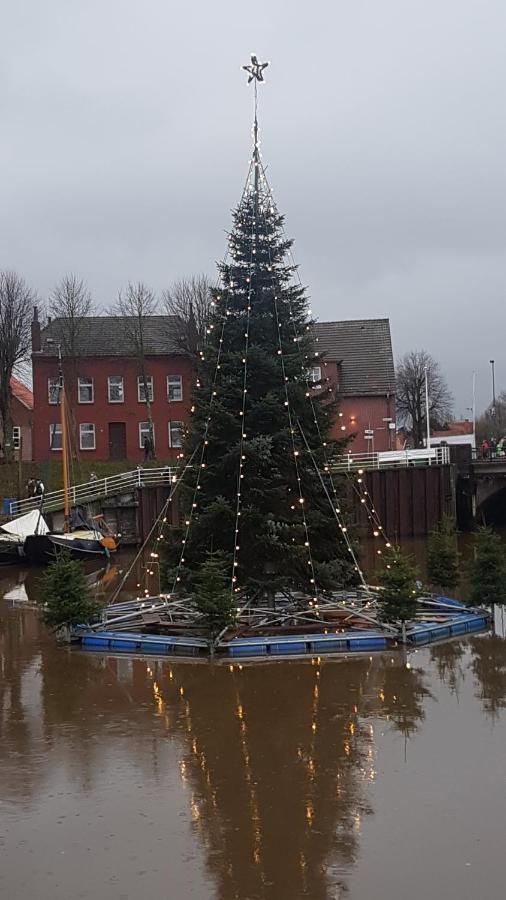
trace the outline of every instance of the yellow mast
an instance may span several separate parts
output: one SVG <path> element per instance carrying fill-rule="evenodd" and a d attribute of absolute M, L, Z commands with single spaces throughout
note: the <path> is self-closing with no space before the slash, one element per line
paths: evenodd
<path fill-rule="evenodd" d="M 66 409 L 66 400 L 64 380 L 60 354 L 60 408 L 62 441 L 62 464 L 63 480 L 64 502 L 64 533 L 70 532 L 70 513 L 69 490 L 69 466 L 68 443 L 68 435 Z"/>

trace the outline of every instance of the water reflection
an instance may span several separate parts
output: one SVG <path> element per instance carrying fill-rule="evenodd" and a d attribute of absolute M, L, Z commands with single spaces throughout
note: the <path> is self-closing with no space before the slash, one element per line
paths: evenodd
<path fill-rule="evenodd" d="M 0 739 L 1 743 L 0 794 L 15 802 L 39 801 L 45 784 L 54 777 L 54 766 L 63 765 L 81 793 L 94 793 L 108 743 L 128 736 L 130 758 L 141 767 L 143 777 L 166 786 L 168 774 L 164 764 L 164 744 L 168 740 L 177 747 L 179 777 L 186 792 L 192 823 L 220 898 L 297 897 L 307 892 L 316 900 L 338 896 L 357 857 L 362 818 L 372 812 L 367 786 L 375 779 L 375 720 L 388 719 L 394 727 L 411 732 L 423 715 L 423 672 L 407 669 L 402 659 L 367 658 L 349 660 L 340 664 L 302 663 L 258 666 L 174 665 L 167 661 L 92 656 L 59 648 L 41 631 L 32 609 L 20 608 L 3 612 L 0 640 L 2 675 L 0 691 Z"/>
<path fill-rule="evenodd" d="M 60 790 L 63 776 L 70 787 L 75 808 L 90 800 L 90 829 L 107 790 L 127 804 L 128 813 L 114 822 L 121 863 L 124 845 L 144 839 L 155 842 L 162 836 L 173 869 L 185 869 L 171 842 L 182 830 L 172 811 L 181 791 L 190 829 L 182 853 L 191 855 L 197 849 L 219 900 L 289 900 L 307 895 L 315 900 L 334 900 L 349 891 L 351 873 L 360 863 L 364 823 L 375 816 L 375 793 L 380 735 L 414 739 L 418 730 L 427 730 L 428 712 L 445 684 L 453 695 L 460 693 L 469 679 L 486 716 L 497 722 L 506 704 L 506 640 L 489 635 L 439 645 L 423 653 L 257 665 L 187 664 L 163 660 L 97 656 L 58 648 L 41 627 L 30 604 L 12 600 L 0 604 L 0 797 L 12 812 L 27 808 L 36 816 Z M 159 825 L 135 819 L 146 793 L 159 812 Z M 57 841 L 58 823 L 47 814 L 43 822 L 46 836 Z M 36 893 L 29 882 L 26 896 L 54 897 L 51 880 Z M 19 576 L 4 574 L 4 593 L 19 587 Z M 22 869 L 27 861 L 19 847 L 8 859 Z M 94 864 L 97 879 L 104 879 L 105 865 L 97 854 Z M 166 892 L 166 881 L 153 870 L 152 886 Z M 28 597 L 33 599 L 36 581 L 25 581 Z M 120 894 L 101 892 L 105 900 Z"/>

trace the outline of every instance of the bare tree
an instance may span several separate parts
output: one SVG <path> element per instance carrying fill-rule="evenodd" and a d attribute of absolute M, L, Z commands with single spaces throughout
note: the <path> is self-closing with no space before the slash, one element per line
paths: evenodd
<path fill-rule="evenodd" d="M 497 440 L 502 439 L 506 436 L 506 391 L 502 391 L 497 395 L 495 406 L 491 403 L 482 415 L 476 420 L 476 434 L 477 440 L 480 444 L 485 439 L 489 441 L 493 439 Z"/>
<path fill-rule="evenodd" d="M 85 326 L 85 319 L 95 311 L 91 294 L 85 282 L 71 273 L 65 275 L 56 285 L 49 297 L 48 310 L 52 317 L 58 320 L 56 324 L 63 358 L 77 359 L 79 355 L 79 344 L 81 335 Z"/>
<path fill-rule="evenodd" d="M 146 403 L 146 413 L 149 429 L 152 448 L 154 452 L 154 434 L 150 395 L 146 365 L 146 358 L 148 347 L 147 330 L 149 319 L 158 312 L 158 306 L 157 301 L 152 290 L 142 282 L 133 283 L 129 282 L 126 290 L 119 292 L 118 299 L 111 313 L 120 319 L 126 342 L 132 354 L 137 359 L 139 375 L 143 389 L 144 398 Z"/>
<path fill-rule="evenodd" d="M 86 318 L 94 313 L 94 307 L 91 294 L 85 282 L 71 273 L 65 275 L 55 286 L 49 297 L 48 311 L 55 320 L 53 326 L 53 333 L 61 351 L 67 396 L 77 399 L 78 366 L 81 353 L 80 343 L 86 324 Z M 73 405 L 70 404 L 71 418 L 74 429 Z"/>
<path fill-rule="evenodd" d="M 426 350 L 415 350 L 404 355 L 397 365 L 396 388 L 396 407 L 399 421 L 410 431 L 415 447 L 422 446 L 426 432 L 425 371 L 427 375 L 429 401 L 429 419 L 432 427 L 442 427 L 452 415 L 453 398 L 437 361 Z"/>
<path fill-rule="evenodd" d="M 32 311 L 36 297 L 34 293 L 27 285 L 23 278 L 11 271 L 1 271 L 0 276 L 0 422 L 3 434 L 4 460 L 9 461 L 12 456 L 12 405 L 11 378 L 16 367 L 27 359 L 30 351 Z"/>
<path fill-rule="evenodd" d="M 202 274 L 177 281 L 162 293 L 162 300 L 166 314 L 175 317 L 179 320 L 179 327 L 178 342 L 181 348 L 193 356 L 197 355 L 199 348 L 204 346 L 212 299 L 212 283 L 206 275 Z"/>

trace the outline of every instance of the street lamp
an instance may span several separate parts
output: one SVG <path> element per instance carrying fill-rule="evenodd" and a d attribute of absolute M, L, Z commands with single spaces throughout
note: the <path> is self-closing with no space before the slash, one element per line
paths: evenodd
<path fill-rule="evenodd" d="M 430 450 L 431 446 L 430 433 L 430 423 L 429 400 L 428 377 L 427 365 L 424 367 L 425 381 L 425 398 L 426 418 L 427 440 L 427 450 Z"/>
<path fill-rule="evenodd" d="M 491 413 L 494 417 L 496 409 L 495 384 L 495 362 L 492 358 L 490 361 L 492 376 L 492 408 Z"/>

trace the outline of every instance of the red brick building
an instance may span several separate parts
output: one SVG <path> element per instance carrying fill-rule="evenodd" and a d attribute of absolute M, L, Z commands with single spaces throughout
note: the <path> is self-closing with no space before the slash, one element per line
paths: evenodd
<path fill-rule="evenodd" d="M 318 351 L 323 361 L 313 368 L 315 382 L 321 377 L 321 390 L 328 385 L 333 387 L 340 401 L 339 412 L 335 425 L 333 435 L 336 439 L 345 435 L 354 435 L 351 451 L 358 453 L 387 451 L 396 447 L 395 434 L 395 375 L 389 319 L 368 319 L 316 323 L 315 330 Z"/>
<path fill-rule="evenodd" d="M 22 461 L 32 461 L 32 455 L 33 398 L 33 394 L 29 387 L 15 377 L 11 377 L 11 409 L 13 428 L 13 446 L 15 457 L 17 459 L 21 448 Z M 1 452 L 3 455 L 3 434 L 0 433 L 0 440 Z"/>
<path fill-rule="evenodd" d="M 75 427 L 72 450 L 82 459 L 101 460 L 127 460 L 134 465 L 144 458 L 143 441 L 149 431 L 143 382 L 140 376 L 138 362 L 129 349 L 126 331 L 121 319 L 104 316 L 86 318 L 79 329 L 77 359 L 73 362 L 74 376 L 66 379 L 67 393 Z M 145 364 L 153 425 L 156 456 L 164 460 L 175 459 L 180 451 L 183 423 L 188 420 L 192 375 L 191 359 L 178 347 L 176 318 L 155 315 L 147 320 L 145 331 Z M 58 456 L 61 449 L 61 433 L 58 399 L 58 349 L 62 323 L 56 319 L 42 329 L 36 318 L 32 325 L 32 356 L 34 405 L 33 458 L 38 461 Z M 68 369 L 72 363 L 64 361 Z"/>
<path fill-rule="evenodd" d="M 136 464 L 144 457 L 143 444 L 148 428 L 144 390 L 137 360 L 129 352 L 122 319 L 105 316 L 85 318 L 79 332 L 79 345 L 74 375 L 67 383 L 75 428 L 74 451 L 83 459 L 107 460 L 124 459 Z M 379 451 L 395 448 L 395 417 L 394 370 L 389 321 L 384 319 L 319 323 L 315 327 L 316 346 L 322 361 L 316 358 L 312 373 L 317 391 L 331 385 L 340 399 L 340 411 L 335 424 L 334 436 L 354 435 L 353 450 L 357 452 Z M 175 459 L 181 446 L 182 426 L 188 420 L 192 386 L 192 361 L 179 345 L 177 319 L 166 316 L 149 317 L 146 326 L 146 362 L 156 454 L 159 459 Z M 38 461 L 58 456 L 61 445 L 58 398 L 58 352 L 62 323 L 54 319 L 42 331 L 36 318 L 32 327 L 34 415 L 33 458 Z"/>

